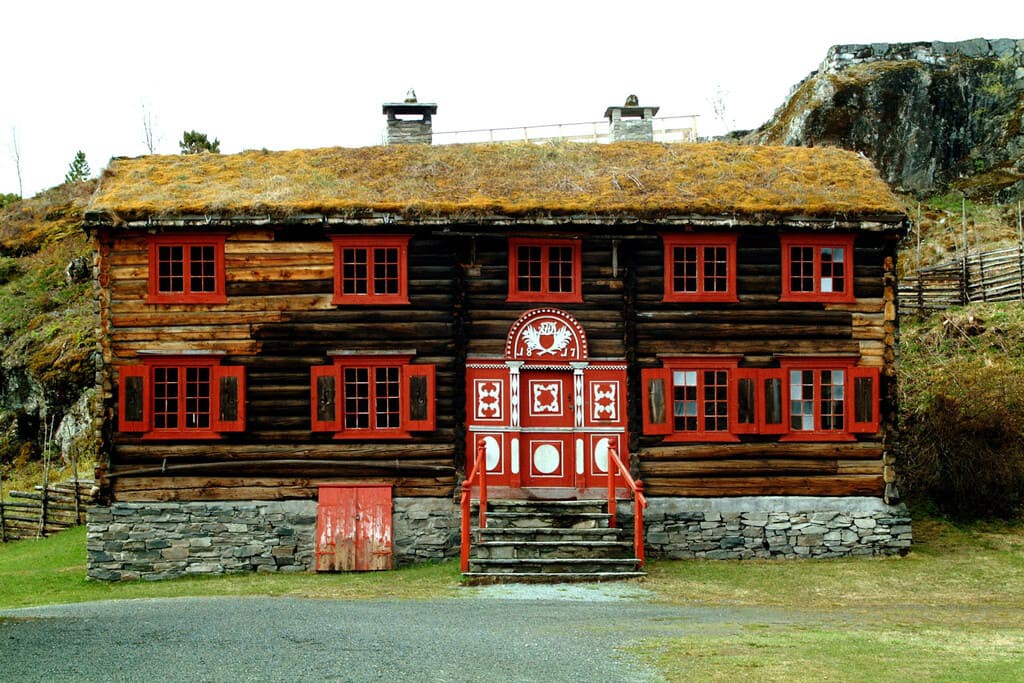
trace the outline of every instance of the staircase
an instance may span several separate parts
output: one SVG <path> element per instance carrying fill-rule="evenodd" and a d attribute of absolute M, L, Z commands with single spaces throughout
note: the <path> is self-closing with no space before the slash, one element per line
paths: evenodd
<path fill-rule="evenodd" d="M 595 581 L 636 578 L 647 575 L 641 568 L 642 561 L 635 556 L 633 538 L 624 536 L 624 530 L 609 526 L 611 515 L 605 510 L 606 502 L 599 500 L 573 500 L 565 501 L 508 499 L 489 501 L 486 528 L 472 527 L 469 567 L 463 574 L 471 583 Z"/>

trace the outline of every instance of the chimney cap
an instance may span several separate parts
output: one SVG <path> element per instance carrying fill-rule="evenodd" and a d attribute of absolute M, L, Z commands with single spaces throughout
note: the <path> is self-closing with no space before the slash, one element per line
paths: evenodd
<path fill-rule="evenodd" d="M 620 117 L 626 117 L 647 118 L 656 116 L 660 108 L 657 106 L 647 106 L 631 105 L 629 106 L 611 106 L 607 108 L 604 117 L 611 119 L 613 116 L 613 112 L 618 112 Z"/>
<path fill-rule="evenodd" d="M 407 115 L 431 115 L 436 114 L 438 106 L 436 103 L 424 103 L 393 102 L 382 104 L 382 113 L 386 114 Z"/>

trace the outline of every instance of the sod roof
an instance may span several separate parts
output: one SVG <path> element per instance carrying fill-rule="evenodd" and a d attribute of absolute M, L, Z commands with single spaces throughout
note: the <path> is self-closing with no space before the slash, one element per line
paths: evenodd
<path fill-rule="evenodd" d="M 123 225 L 129 222 L 193 215 L 221 218 L 265 215 L 278 219 L 313 214 L 353 218 L 387 214 L 406 220 L 438 219 L 584 217 L 654 220 L 689 215 L 752 219 L 793 216 L 855 220 L 902 215 L 903 208 L 867 159 L 841 149 L 733 145 L 726 143 L 678 144 L 642 143 L 588 144 L 564 143 L 542 144 L 411 145 L 216 154 L 115 158 L 104 173 L 87 215 L 90 221 Z"/>

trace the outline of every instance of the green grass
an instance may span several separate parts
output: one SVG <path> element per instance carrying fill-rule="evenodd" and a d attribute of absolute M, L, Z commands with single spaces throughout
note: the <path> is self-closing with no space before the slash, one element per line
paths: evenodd
<path fill-rule="evenodd" d="M 648 639 L 630 651 L 652 663 L 667 680 L 842 681 L 1005 681 L 1022 680 L 1024 669 L 1024 523 L 957 525 L 931 519 L 915 521 L 915 547 L 907 557 L 784 561 L 653 561 L 644 587 L 658 600 L 686 607 L 711 609 L 693 622 L 674 622 L 678 635 Z M 453 597 L 459 593 L 458 566 L 453 561 L 388 572 L 353 574 L 255 574 L 109 584 L 84 580 L 84 530 L 77 529 L 38 541 L 22 541 L 0 546 L 0 608 L 108 599 L 196 596 L 281 596 L 329 599 L 416 599 Z"/>
<path fill-rule="evenodd" d="M 101 600 L 195 596 L 281 596 L 329 599 L 362 599 L 367 598 L 424 599 L 450 595 L 458 585 L 459 578 L 456 562 L 428 564 L 395 571 L 353 574 L 260 574 L 252 573 L 213 577 L 193 577 L 157 582 L 144 581 L 113 583 L 90 581 L 85 578 L 85 529 L 78 528 L 40 540 L 24 540 L 0 546 L 0 608 L 13 608 L 37 605 Z"/>
<path fill-rule="evenodd" d="M 774 562 L 655 562 L 647 585 L 670 602 L 694 606 L 732 606 L 753 610 L 755 623 L 719 623 L 692 631 L 692 635 L 647 642 L 637 650 L 656 665 L 669 681 L 715 680 L 800 681 L 934 680 L 939 681 L 1018 681 L 1024 679 L 1024 525 L 982 524 L 959 526 L 928 519 L 915 521 L 915 550 L 905 558 Z"/>

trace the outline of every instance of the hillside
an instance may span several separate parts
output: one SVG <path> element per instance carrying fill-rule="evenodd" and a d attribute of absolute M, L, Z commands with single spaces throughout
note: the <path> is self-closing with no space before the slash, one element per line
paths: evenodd
<path fill-rule="evenodd" d="M 953 43 L 935 42 L 832 46 L 819 68 L 798 84 L 769 122 L 747 136 L 748 143 L 810 146 L 832 145 L 860 152 L 872 160 L 893 189 L 924 196 L 956 191 L 975 199 L 1009 201 L 1024 197 L 1024 40 L 974 40 Z"/>
<path fill-rule="evenodd" d="M 90 248 L 81 227 L 82 212 L 96 186 L 94 181 L 60 185 L 33 198 L 15 202 L 0 210 L 0 399 L 0 472 L 8 476 L 36 460 L 43 443 L 43 435 L 53 432 L 54 448 L 67 456 L 73 451 L 88 459 L 94 450 L 92 410 L 91 406 L 96 368 L 96 347 Z"/>

